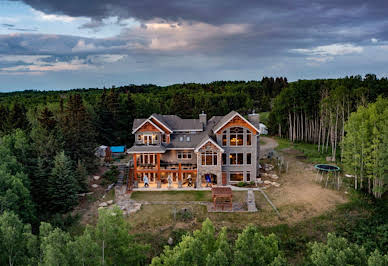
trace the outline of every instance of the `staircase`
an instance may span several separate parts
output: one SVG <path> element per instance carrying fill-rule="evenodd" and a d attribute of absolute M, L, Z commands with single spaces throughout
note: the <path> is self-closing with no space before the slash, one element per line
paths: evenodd
<path fill-rule="evenodd" d="M 118 169 L 120 172 L 116 186 L 121 186 L 125 183 L 128 176 L 129 170 L 129 166 L 126 164 L 119 164 L 121 165 L 117 165 Z"/>

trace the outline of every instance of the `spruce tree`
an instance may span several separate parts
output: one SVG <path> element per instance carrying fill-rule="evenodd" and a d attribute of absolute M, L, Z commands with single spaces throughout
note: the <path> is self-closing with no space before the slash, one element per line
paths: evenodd
<path fill-rule="evenodd" d="M 50 196 L 50 201 L 49 205 L 51 213 L 65 213 L 73 208 L 77 203 L 77 194 L 79 190 L 75 176 L 74 171 L 71 160 L 67 157 L 63 151 L 56 155 L 54 162 L 54 167 L 49 178 L 48 185 L 48 192 Z"/>

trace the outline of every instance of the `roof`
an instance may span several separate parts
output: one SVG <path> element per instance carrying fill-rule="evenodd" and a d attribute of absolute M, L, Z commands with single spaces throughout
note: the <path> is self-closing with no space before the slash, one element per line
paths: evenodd
<path fill-rule="evenodd" d="M 259 127 L 259 123 L 254 123 L 256 122 L 249 121 L 242 116 L 237 112 L 236 111 L 232 111 L 220 119 L 218 123 L 214 126 L 213 131 L 216 132 L 226 124 L 233 118 L 237 115 L 238 116 L 244 120 L 245 122 L 249 124 L 259 132 L 260 132 Z"/>
<path fill-rule="evenodd" d="M 208 136 L 202 140 L 199 145 L 198 144 L 195 150 L 195 152 L 198 152 L 202 146 L 203 147 L 206 143 L 210 142 L 221 150 L 221 152 L 224 152 L 224 149 L 218 145 L 216 141 L 215 141 L 210 137 Z"/>
<path fill-rule="evenodd" d="M 164 146 L 148 145 L 137 145 L 133 146 L 129 149 L 127 151 L 128 154 L 139 153 L 165 153 L 166 150 Z"/>
<path fill-rule="evenodd" d="M 123 153 L 125 150 L 125 146 L 111 146 L 110 148 L 112 153 Z"/>
<path fill-rule="evenodd" d="M 136 119 L 134 120 L 132 129 L 135 131 L 146 121 L 152 119 L 150 118 L 154 118 L 160 122 L 173 131 L 202 131 L 203 129 L 202 123 L 201 123 L 199 119 L 183 119 L 178 116 L 174 115 L 167 115 L 153 114 L 148 118 Z"/>

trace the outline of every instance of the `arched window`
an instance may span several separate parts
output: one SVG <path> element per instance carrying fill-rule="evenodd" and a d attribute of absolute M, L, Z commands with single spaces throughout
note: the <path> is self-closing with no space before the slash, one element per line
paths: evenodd
<path fill-rule="evenodd" d="M 244 129 L 240 127 L 232 127 L 234 128 L 230 128 L 230 146 L 243 146 L 243 143 Z"/>

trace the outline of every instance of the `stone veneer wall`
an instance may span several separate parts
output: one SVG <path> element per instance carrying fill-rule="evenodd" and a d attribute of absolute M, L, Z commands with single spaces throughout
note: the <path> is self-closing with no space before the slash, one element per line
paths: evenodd
<path fill-rule="evenodd" d="M 201 148 L 197 154 L 197 187 L 201 187 L 201 183 L 202 177 L 205 174 L 213 174 L 217 176 L 217 185 L 222 185 L 222 172 L 221 168 L 222 160 L 222 153 L 216 146 L 209 142 Z M 217 165 L 202 165 L 201 158 L 201 152 L 203 152 L 204 151 L 212 151 L 217 152 Z"/>

